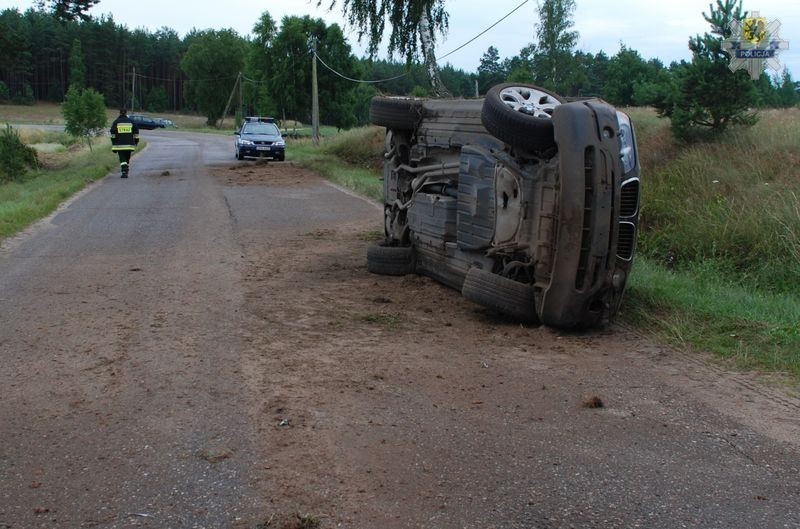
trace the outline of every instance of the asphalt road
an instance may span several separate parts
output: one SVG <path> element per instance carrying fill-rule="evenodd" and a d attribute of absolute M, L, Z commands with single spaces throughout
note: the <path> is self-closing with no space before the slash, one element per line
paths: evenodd
<path fill-rule="evenodd" d="M 369 278 L 363 265 L 363 233 L 380 226 L 378 207 L 317 180 L 280 179 L 282 164 L 270 164 L 277 181 L 237 186 L 219 176 L 234 165 L 232 138 L 170 131 L 144 132 L 150 146 L 133 160 L 131 178 L 106 177 L 46 221 L 0 247 L 0 528 L 167 527 L 291 527 L 291 512 L 316 508 L 322 527 L 598 527 L 800 528 L 800 403 L 780 390 L 651 343 L 624 329 L 595 335 L 565 335 L 545 329 L 522 329 L 490 318 L 454 293 L 427 280 Z M 600 410 L 584 409 L 583 398 L 599 392 L 607 404 Z M 372 318 L 375 304 L 390 304 L 395 312 Z"/>

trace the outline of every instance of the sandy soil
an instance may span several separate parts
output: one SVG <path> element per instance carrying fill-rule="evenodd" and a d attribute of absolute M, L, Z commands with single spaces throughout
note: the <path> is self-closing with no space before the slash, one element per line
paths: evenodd
<path fill-rule="evenodd" d="M 609 522 L 598 527 L 631 527 L 639 515 L 630 502 L 637 479 L 645 479 L 653 461 L 636 446 L 655 442 L 649 437 L 677 430 L 675 446 L 664 451 L 674 455 L 696 440 L 683 437 L 687 428 L 722 442 L 724 451 L 750 454 L 749 438 L 757 431 L 795 455 L 800 443 L 800 402 L 752 376 L 731 372 L 702 355 L 681 353 L 658 345 L 619 325 L 607 332 L 571 333 L 511 323 L 463 299 L 458 293 L 422 276 L 384 277 L 367 274 L 364 249 L 380 228 L 380 214 L 376 209 L 375 221 L 331 226 L 243 241 L 246 254 L 246 309 L 253 317 L 246 367 L 248 390 L 260 397 L 249 412 L 260 433 L 264 475 L 261 485 L 268 501 L 264 526 L 285 527 L 390 527 L 561 527 L 596 519 L 591 513 L 601 513 Z M 308 186 L 321 183 L 315 175 L 286 164 L 246 165 L 218 171 L 217 176 L 224 185 Z M 599 455 L 613 446 L 627 447 L 630 478 L 598 492 L 599 480 L 570 480 L 559 470 L 593 461 L 602 469 L 606 464 L 585 454 L 593 444 Z M 591 432 L 605 432 L 609 439 L 586 443 Z M 687 485 L 687 489 L 704 489 L 702 481 Z M 663 519 L 650 527 L 671 526 Z M 675 505 L 664 509 L 677 515 Z"/>

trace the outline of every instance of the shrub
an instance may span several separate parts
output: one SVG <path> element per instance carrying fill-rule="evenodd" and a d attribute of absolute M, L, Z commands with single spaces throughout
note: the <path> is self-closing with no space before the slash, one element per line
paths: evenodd
<path fill-rule="evenodd" d="M 28 168 L 38 166 L 38 161 L 36 151 L 22 142 L 17 132 L 7 123 L 5 128 L 0 134 L 0 182 L 4 182 L 18 179 L 25 173 Z"/>
<path fill-rule="evenodd" d="M 7 86 L 4 82 L 0 81 L 0 104 L 4 104 L 10 102 L 10 92 Z"/>

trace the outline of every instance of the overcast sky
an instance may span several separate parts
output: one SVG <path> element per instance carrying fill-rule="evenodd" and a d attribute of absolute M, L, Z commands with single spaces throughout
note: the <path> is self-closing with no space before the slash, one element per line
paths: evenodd
<path fill-rule="evenodd" d="M 708 10 L 710 0 L 643 1 L 639 0 L 577 0 L 574 29 L 580 33 L 578 49 L 593 53 L 603 50 L 611 56 L 618 51 L 620 42 L 638 51 L 646 58 L 659 58 L 667 65 L 673 60 L 690 59 L 687 43 L 690 36 L 704 33 L 708 28 L 700 13 Z M 316 0 L 227 0 L 219 2 L 197 0 L 193 2 L 161 0 L 102 0 L 91 12 L 96 16 L 110 13 L 116 22 L 132 29 L 142 27 L 153 30 L 166 26 L 174 29 L 183 35 L 192 28 L 207 29 L 233 28 L 242 35 L 248 35 L 260 14 L 267 10 L 278 23 L 286 15 L 311 15 L 342 26 L 356 54 L 363 55 L 364 47 L 358 45 L 356 32 L 345 24 L 339 11 L 316 7 Z M 481 55 L 491 46 L 495 46 L 503 58 L 513 56 L 534 39 L 536 17 L 536 0 L 529 0 L 523 7 L 493 29 L 468 46 L 444 60 L 469 72 L 477 69 Z M 441 56 L 466 42 L 519 5 L 524 0 L 492 0 L 486 3 L 469 0 L 447 0 L 447 8 L 450 15 L 450 31 L 438 44 L 437 55 Z M 782 23 L 780 37 L 789 41 L 790 49 L 780 55 L 780 62 L 789 68 L 795 80 L 800 80 L 800 0 L 762 0 L 744 2 L 745 9 L 758 12 L 769 19 L 778 19 Z M 0 8 L 16 7 L 23 11 L 32 5 L 33 1 L 16 1 L 0 0 Z M 324 0 L 322 5 L 329 5 L 331 0 Z"/>

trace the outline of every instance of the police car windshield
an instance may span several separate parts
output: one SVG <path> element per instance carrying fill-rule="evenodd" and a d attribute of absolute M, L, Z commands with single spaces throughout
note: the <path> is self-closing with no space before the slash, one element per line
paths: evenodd
<path fill-rule="evenodd" d="M 266 123 L 260 122 L 258 123 L 249 123 L 245 125 L 243 130 L 243 134 L 254 134 L 275 135 L 280 134 L 276 125 L 272 123 Z"/>

